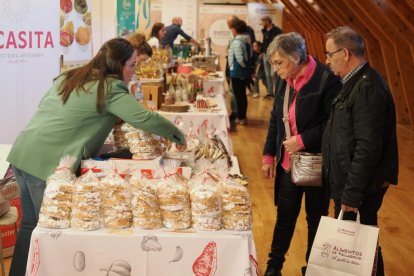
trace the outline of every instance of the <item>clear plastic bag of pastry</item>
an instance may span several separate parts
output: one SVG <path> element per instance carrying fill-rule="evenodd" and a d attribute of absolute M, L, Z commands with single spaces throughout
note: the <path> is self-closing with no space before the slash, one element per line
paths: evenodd
<path fill-rule="evenodd" d="M 178 165 L 180 163 L 175 160 L 170 160 L 162 167 L 154 172 L 159 181 L 156 188 L 157 194 L 160 204 L 160 208 L 164 226 L 171 229 L 183 229 L 191 227 L 191 213 L 189 196 L 185 179 L 177 173 Z"/>
<path fill-rule="evenodd" d="M 117 150 L 122 149 L 128 149 L 128 143 L 126 138 L 125 137 L 125 131 L 122 127 L 124 123 L 124 122 L 120 120 L 114 125 L 112 133 L 113 135 L 113 142 L 114 146 Z"/>
<path fill-rule="evenodd" d="M 101 215 L 103 222 L 104 228 L 126 228 L 130 227 L 132 223 L 131 200 L 131 194 L 130 185 L 117 173 L 116 169 L 112 170 L 105 171 L 106 175 L 100 180 L 101 190 Z"/>
<path fill-rule="evenodd" d="M 215 169 L 215 165 L 211 163 L 211 161 L 203 158 L 196 161 L 197 162 L 193 165 L 193 169 L 192 176 L 189 182 L 189 186 L 191 187 L 194 185 L 200 184 L 209 185 L 213 185 L 217 186 L 218 185 L 219 177 L 216 172 Z"/>
<path fill-rule="evenodd" d="M 85 230 L 93 230 L 101 228 L 102 222 L 100 213 L 101 203 L 101 194 L 100 184 L 99 180 L 94 172 L 90 170 L 85 174 L 78 178 L 76 182 L 76 186 L 75 191 L 73 195 L 73 202 L 71 218 L 71 227 L 76 229 Z"/>
<path fill-rule="evenodd" d="M 135 159 L 145 160 L 154 159 L 162 155 L 165 150 L 162 140 L 159 136 L 137 129 L 135 129 L 125 134 L 126 140 L 127 138 L 129 148 L 131 153 L 133 154 L 132 158 Z"/>
<path fill-rule="evenodd" d="M 221 220 L 221 200 L 218 177 L 213 173 L 214 165 L 209 160 L 201 159 L 195 165 L 194 170 L 194 174 L 190 181 L 190 193 L 192 216 L 192 224 L 195 229 L 211 231 L 212 230 L 218 230 L 222 227 Z"/>
<path fill-rule="evenodd" d="M 162 218 L 160 210 L 159 201 L 156 193 L 155 188 L 156 183 L 152 176 L 152 172 L 137 170 L 139 171 L 130 172 L 128 179 L 131 189 L 132 194 L 131 205 L 133 219 L 133 223 L 134 227 L 142 228 L 147 229 L 154 229 L 163 227 Z"/>
<path fill-rule="evenodd" d="M 98 179 L 103 177 L 107 174 L 103 172 L 105 172 L 109 170 L 114 168 L 114 163 L 110 161 L 100 161 L 92 159 L 87 159 L 89 160 L 82 160 L 81 165 L 80 174 L 83 175 L 89 172 L 89 171 L 93 172 Z"/>
<path fill-rule="evenodd" d="M 180 160 L 190 162 L 188 163 L 193 164 L 194 158 L 194 152 L 200 145 L 202 143 L 197 133 L 194 129 L 192 121 L 188 122 L 189 123 L 184 123 L 181 116 L 177 116 L 174 121 L 174 122 L 184 135 L 187 143 L 187 147 L 185 151 L 181 152 L 178 150 L 175 143 L 168 141 L 166 145 L 167 148 L 166 155 L 167 158 Z"/>
<path fill-rule="evenodd" d="M 210 160 L 212 162 L 214 162 L 218 160 L 223 159 L 227 161 L 227 167 L 231 167 L 232 166 L 232 162 L 229 154 L 224 144 L 220 138 L 216 135 L 214 135 L 209 137 L 205 142 L 203 146 L 203 158 Z"/>
<path fill-rule="evenodd" d="M 224 159 L 219 159 L 214 162 L 214 169 L 215 173 L 219 176 L 220 179 L 231 179 L 236 182 L 244 186 L 248 186 L 248 180 L 247 176 L 242 175 L 240 172 L 231 174 L 230 172 L 231 168 L 228 165 L 228 161 Z"/>
<path fill-rule="evenodd" d="M 248 189 L 244 186 L 238 182 L 231 178 L 228 178 L 220 181 L 220 191 L 222 202 L 222 222 L 225 229 L 242 231 L 251 229 L 252 219 L 251 201 Z"/>
<path fill-rule="evenodd" d="M 47 178 L 46 182 L 46 186 L 40 211 L 38 225 L 42 227 L 57 228 L 66 228 L 70 227 L 70 220 L 72 200 L 72 194 L 74 190 L 74 182 L 76 181 L 76 177 L 73 171 L 73 166 L 76 161 L 76 157 L 70 156 L 63 156 L 61 159 L 54 173 Z"/>

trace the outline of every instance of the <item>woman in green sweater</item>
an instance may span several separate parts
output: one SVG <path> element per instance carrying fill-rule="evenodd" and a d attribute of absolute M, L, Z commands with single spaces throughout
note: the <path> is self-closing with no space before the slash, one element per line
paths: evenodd
<path fill-rule="evenodd" d="M 36 113 L 25 128 L 16 139 L 8 158 L 11 164 L 20 188 L 22 212 L 22 219 L 21 228 L 18 234 L 10 271 L 10 275 L 15 276 L 25 275 L 26 266 L 31 235 L 38 221 L 40 207 L 42 202 L 46 178 L 53 173 L 61 157 L 68 155 L 76 157 L 77 161 L 74 166 L 74 170 L 78 169 L 81 159 L 87 159 L 95 156 L 110 132 L 114 124 L 119 118 L 137 128 L 163 137 L 176 143 L 179 150 L 185 149 L 186 143 L 184 136 L 173 124 L 157 113 L 147 110 L 134 99 L 128 92 L 127 84 L 134 73 L 137 53 L 133 46 L 126 39 L 116 38 L 106 42 L 92 60 L 84 66 L 66 71 L 56 78 L 52 87 L 43 98 Z"/>

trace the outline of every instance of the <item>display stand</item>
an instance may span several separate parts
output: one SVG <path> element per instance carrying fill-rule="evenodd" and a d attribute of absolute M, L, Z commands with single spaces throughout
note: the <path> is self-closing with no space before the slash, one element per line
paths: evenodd
<path fill-rule="evenodd" d="M 160 109 L 163 102 L 164 84 L 163 79 L 153 79 L 149 80 L 141 79 L 140 81 L 142 85 L 142 89 L 144 96 L 144 106 L 148 108 L 147 102 L 151 100 L 154 104 L 154 110 L 158 110 Z"/>

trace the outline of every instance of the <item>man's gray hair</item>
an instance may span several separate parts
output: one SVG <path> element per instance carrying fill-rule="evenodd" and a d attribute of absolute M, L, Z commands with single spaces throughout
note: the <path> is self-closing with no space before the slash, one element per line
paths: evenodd
<path fill-rule="evenodd" d="M 358 57 L 363 57 L 364 55 L 365 45 L 362 36 L 355 31 L 351 28 L 347 26 L 343 26 L 336 28 L 326 34 L 326 39 L 333 39 L 334 44 L 340 48 L 345 48 L 349 50 L 352 54 Z"/>
<path fill-rule="evenodd" d="M 307 53 L 305 41 L 303 37 L 299 33 L 295 32 L 289 32 L 291 33 L 282 34 L 275 37 L 269 46 L 267 50 L 267 55 L 270 56 L 277 52 L 281 54 L 286 56 L 297 65 L 301 65 L 306 61 Z"/>
<path fill-rule="evenodd" d="M 264 21 L 265 21 L 271 24 L 272 22 L 272 18 L 269 16 L 264 16 L 259 20 Z"/>

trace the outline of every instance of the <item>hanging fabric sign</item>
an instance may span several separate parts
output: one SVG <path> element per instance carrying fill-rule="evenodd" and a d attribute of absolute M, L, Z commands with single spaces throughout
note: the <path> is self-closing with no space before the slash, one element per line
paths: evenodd
<path fill-rule="evenodd" d="M 117 0 L 117 32 L 118 36 L 125 37 L 135 32 L 135 1 L 133 0 Z"/>

